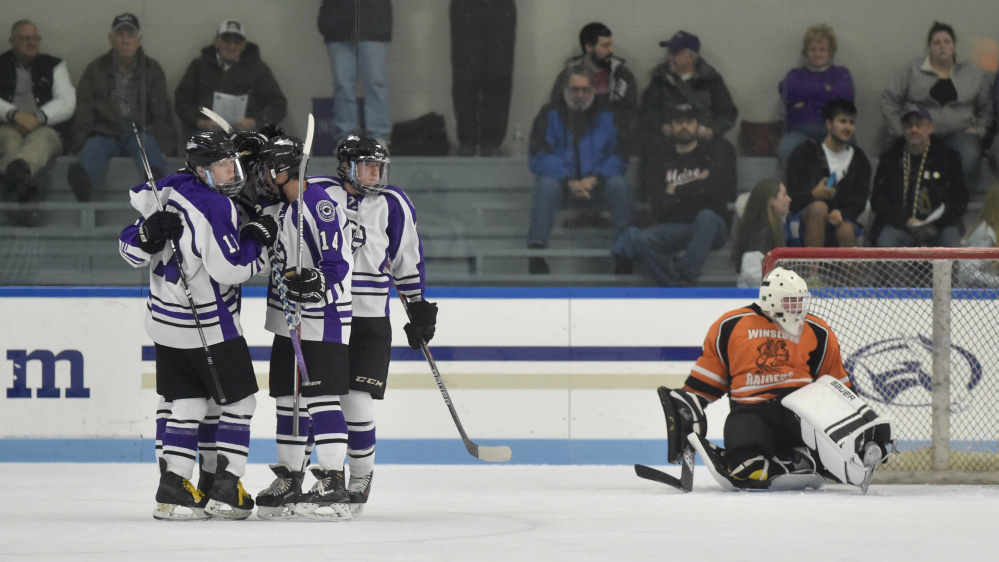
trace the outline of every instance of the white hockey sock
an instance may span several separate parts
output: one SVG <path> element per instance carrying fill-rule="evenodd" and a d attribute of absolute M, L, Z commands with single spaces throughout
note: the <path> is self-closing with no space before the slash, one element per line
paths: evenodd
<path fill-rule="evenodd" d="M 172 402 L 168 401 L 163 397 L 159 396 L 156 414 L 155 441 L 155 457 L 158 463 L 159 459 L 162 458 L 163 436 L 166 426 L 167 421 L 170 416 L 172 408 Z"/>
<path fill-rule="evenodd" d="M 227 471 L 239 477 L 244 476 L 247 459 L 250 436 L 250 423 L 256 404 L 255 395 L 251 395 L 239 401 L 221 406 L 221 414 L 216 438 L 218 454 L 225 456 L 228 460 Z"/>
<path fill-rule="evenodd" d="M 162 458 L 166 461 L 168 470 L 189 480 L 192 475 L 197 453 L 198 437 L 197 433 L 199 424 L 206 414 L 210 399 L 204 398 L 189 398 L 174 401 L 164 429 L 163 440 Z"/>
<path fill-rule="evenodd" d="M 341 409 L 340 396 L 325 395 L 308 398 L 308 408 L 312 421 L 312 426 L 315 442 L 315 451 L 319 465 L 325 470 L 342 470 L 347 450 L 347 426 Z"/>
<path fill-rule="evenodd" d="M 306 443 L 309 437 L 310 431 L 309 415 L 307 407 L 307 399 L 302 397 L 299 412 L 299 437 L 292 437 L 292 418 L 294 402 L 294 396 L 276 397 L 277 416 L 276 443 L 278 463 L 295 472 L 301 472 L 307 463 Z"/>
<path fill-rule="evenodd" d="M 348 430 L 347 452 L 351 476 L 359 476 L 368 474 L 373 470 L 375 455 L 375 442 L 374 401 L 370 393 L 356 390 L 350 390 L 348 395 L 341 396 L 341 403 Z"/>

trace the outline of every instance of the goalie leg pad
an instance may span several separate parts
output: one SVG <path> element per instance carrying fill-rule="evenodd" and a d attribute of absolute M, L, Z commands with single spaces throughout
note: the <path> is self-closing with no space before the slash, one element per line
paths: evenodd
<path fill-rule="evenodd" d="M 816 453 L 823 467 L 839 481 L 866 488 L 876 464 L 885 460 L 887 456 L 887 447 L 892 440 L 891 420 L 880 417 L 861 399 L 846 386 L 830 376 L 826 375 L 785 397 L 782 403 L 799 417 L 801 424 L 802 438 L 806 446 Z M 865 446 L 871 442 L 876 443 L 881 457 L 872 463 L 873 455 L 870 448 Z M 874 466 L 865 466 L 865 456 L 868 463 Z"/>

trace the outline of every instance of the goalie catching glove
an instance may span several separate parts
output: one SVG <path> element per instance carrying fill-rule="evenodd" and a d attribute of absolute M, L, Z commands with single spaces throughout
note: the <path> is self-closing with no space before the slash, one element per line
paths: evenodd
<path fill-rule="evenodd" d="M 241 230 L 241 235 L 248 236 L 259 243 L 261 246 L 268 247 L 275 243 L 278 227 L 276 220 L 271 215 L 262 215 L 245 225 Z"/>
<path fill-rule="evenodd" d="M 154 254 L 162 250 L 167 240 L 177 237 L 183 230 L 183 224 L 180 215 L 165 210 L 155 212 L 143 221 L 139 228 L 139 248 L 150 254 Z"/>
<path fill-rule="evenodd" d="M 301 276 L 297 274 L 294 268 L 284 270 L 283 284 L 287 290 L 287 296 L 289 301 L 305 304 L 320 304 L 324 306 L 333 300 L 329 294 L 324 274 L 319 269 L 309 268 L 302 269 Z"/>
<path fill-rule="evenodd" d="M 438 308 L 436 303 L 432 303 L 422 300 L 408 303 L 408 308 L 410 320 L 404 327 L 410 347 L 415 350 L 421 348 L 421 343 L 430 341 L 435 334 L 436 320 Z"/>

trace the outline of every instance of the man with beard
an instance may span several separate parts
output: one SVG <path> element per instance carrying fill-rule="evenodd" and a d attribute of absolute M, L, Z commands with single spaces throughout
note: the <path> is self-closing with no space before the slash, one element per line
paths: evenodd
<path fill-rule="evenodd" d="M 583 54 L 567 59 L 565 69 L 558 75 L 551 93 L 551 101 L 555 102 L 563 96 L 562 90 L 571 68 L 581 64 L 592 72 L 596 99 L 608 102 L 609 106 L 627 128 L 627 139 L 631 138 L 634 119 L 638 107 L 636 81 L 634 75 L 625 65 L 625 60 L 614 55 L 614 48 L 611 30 L 602 23 L 592 22 L 582 28 L 579 35 L 579 41 Z"/>
<path fill-rule="evenodd" d="M 871 206 L 876 218 L 872 229 L 872 238 L 879 247 L 930 246 L 961 247 L 959 226 L 969 198 L 958 153 L 948 148 L 939 137 L 932 135 L 934 128 L 929 111 L 921 105 L 908 105 L 901 116 L 903 134 L 890 149 L 881 155 L 872 188 Z"/>
<path fill-rule="evenodd" d="M 627 163 L 621 152 L 621 129 L 613 114 L 602 101 L 597 101 L 593 81 L 593 73 L 582 64 L 570 68 L 562 87 L 563 97 L 542 107 L 534 122 L 531 132 L 529 168 L 537 177 L 527 246 L 532 249 L 547 248 L 556 213 L 561 206 L 598 206 L 609 208 L 613 223 L 614 239 L 620 237 L 630 225 L 633 205 L 631 190 L 625 175 Z M 546 274 L 551 271 L 542 256 L 530 258 L 530 273 Z"/>
<path fill-rule="evenodd" d="M 834 99 L 824 104 L 822 112 L 828 134 L 823 141 L 809 139 L 792 152 L 788 162 L 786 188 L 792 201 L 788 220 L 791 232 L 788 245 L 802 245 L 810 247 L 855 247 L 862 230 L 857 223 L 858 218 L 864 211 L 870 190 L 871 165 L 861 148 L 850 145 L 854 133 L 857 110 L 853 102 L 845 99 Z"/>
<path fill-rule="evenodd" d="M 650 274 L 661 286 L 691 286 L 696 284 L 709 252 L 720 249 L 727 242 L 730 219 L 728 203 L 734 201 L 736 190 L 736 161 L 734 149 L 730 143 L 706 140 L 699 137 L 700 121 L 693 106 L 684 102 L 674 108 L 669 137 L 673 142 L 651 158 L 640 174 L 640 188 L 650 203 L 655 224 L 643 230 L 632 227 L 617 241 L 612 252 L 615 262 L 615 273 L 631 273 L 631 260 L 637 258 L 644 262 Z M 683 256 L 674 263 L 674 254 L 684 250 Z"/>

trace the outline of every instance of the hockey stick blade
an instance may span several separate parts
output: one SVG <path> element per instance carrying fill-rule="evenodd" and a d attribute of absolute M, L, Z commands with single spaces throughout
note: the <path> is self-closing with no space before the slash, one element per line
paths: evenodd
<path fill-rule="evenodd" d="M 500 463 L 509 461 L 512 456 L 512 451 L 510 447 L 506 446 L 481 446 L 473 444 L 466 447 L 473 456 L 483 461 Z M 475 450 L 472 450 L 473 446 Z"/>
<path fill-rule="evenodd" d="M 200 112 L 217 125 L 227 134 L 231 134 L 233 130 L 231 125 L 220 115 L 207 107 L 201 107 Z"/>
<path fill-rule="evenodd" d="M 693 487 L 686 487 L 681 480 L 669 474 L 650 467 L 645 465 L 635 464 L 634 466 L 637 477 L 665 484 L 685 493 L 690 492 Z"/>

